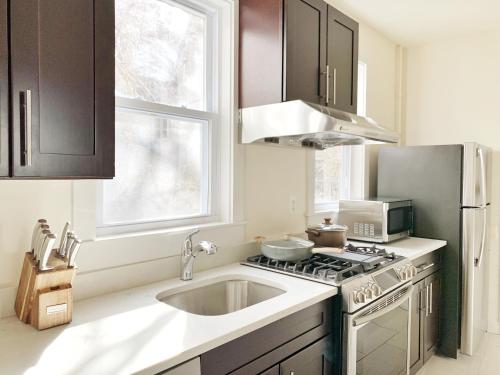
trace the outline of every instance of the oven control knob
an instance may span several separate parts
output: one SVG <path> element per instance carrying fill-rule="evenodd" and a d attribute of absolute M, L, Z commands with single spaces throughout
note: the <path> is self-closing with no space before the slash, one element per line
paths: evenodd
<path fill-rule="evenodd" d="M 415 266 L 411 265 L 410 267 L 409 265 L 410 271 L 410 273 L 412 278 L 416 276 L 418 272 L 417 268 Z"/>
<path fill-rule="evenodd" d="M 405 271 L 407 280 L 411 279 L 413 277 L 413 273 L 412 269 L 413 265 L 410 264 L 405 267 Z"/>
<path fill-rule="evenodd" d="M 366 301 L 366 297 L 365 293 L 361 290 L 359 290 L 355 292 L 355 297 L 354 299 L 355 303 L 365 303 Z"/>
<path fill-rule="evenodd" d="M 382 294 L 382 290 L 381 287 L 376 284 L 372 284 L 374 285 L 371 285 L 371 289 L 374 297 L 377 297 L 381 295 Z"/>
<path fill-rule="evenodd" d="M 401 280 L 404 281 L 408 280 L 409 276 L 408 273 L 407 266 L 402 266 L 404 267 L 398 268 L 398 273 Z"/>
<path fill-rule="evenodd" d="M 396 269 L 395 267 L 395 271 L 399 278 L 402 279 L 402 271 L 401 267 L 397 267 Z"/>
<path fill-rule="evenodd" d="M 363 294 L 364 293 L 367 300 L 371 300 L 374 296 L 373 297 L 373 292 L 370 286 L 371 285 L 366 285 L 368 286 L 362 287 Z"/>

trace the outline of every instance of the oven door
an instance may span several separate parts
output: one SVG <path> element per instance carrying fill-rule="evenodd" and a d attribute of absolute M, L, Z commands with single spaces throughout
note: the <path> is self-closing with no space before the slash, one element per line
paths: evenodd
<path fill-rule="evenodd" d="M 385 296 L 353 314 L 344 313 L 344 359 L 343 373 L 347 375 L 405 375 L 409 373 L 409 333 L 410 301 L 413 285 L 406 284 L 390 294 Z"/>

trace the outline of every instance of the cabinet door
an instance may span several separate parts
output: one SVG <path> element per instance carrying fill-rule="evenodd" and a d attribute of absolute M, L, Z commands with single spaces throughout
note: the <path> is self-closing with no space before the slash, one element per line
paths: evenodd
<path fill-rule="evenodd" d="M 313 103 L 325 104 L 326 80 L 326 49 L 327 27 L 327 5 L 321 0 L 285 0 L 285 48 L 283 100 L 290 101 L 299 99 Z"/>
<path fill-rule="evenodd" d="M 8 176 L 9 170 L 9 155 L 8 120 L 9 122 L 8 113 L 8 50 L 7 5 L 7 0 L 0 0 L 0 177 Z"/>
<path fill-rule="evenodd" d="M 438 272 L 425 279 L 425 287 L 427 294 L 427 308 L 424 312 L 425 319 L 424 330 L 424 349 L 424 363 L 434 354 L 439 340 L 439 328 L 440 310 L 441 288 L 441 273 Z"/>
<path fill-rule="evenodd" d="M 10 3 L 11 40 L 12 114 L 13 177 L 113 177 L 114 173 L 114 0 L 17 0 Z"/>
<path fill-rule="evenodd" d="M 330 92 L 328 105 L 334 108 L 352 113 L 356 113 L 357 109 L 357 92 L 358 70 L 358 41 L 359 27 L 356 22 L 332 7 L 328 6 L 328 63 L 330 71 L 330 77 L 329 82 L 330 88 Z"/>
<path fill-rule="evenodd" d="M 280 365 L 281 375 L 331 375 L 333 363 L 332 359 L 331 347 L 329 344 L 329 337 L 325 337 L 319 341 L 305 349 L 304 349 L 287 360 L 282 362 Z"/>
<path fill-rule="evenodd" d="M 414 285 L 414 289 L 411 298 L 410 325 L 410 374 L 412 375 L 416 374 L 423 365 L 423 331 L 424 317 L 423 312 L 425 309 L 425 280 L 422 280 Z"/>

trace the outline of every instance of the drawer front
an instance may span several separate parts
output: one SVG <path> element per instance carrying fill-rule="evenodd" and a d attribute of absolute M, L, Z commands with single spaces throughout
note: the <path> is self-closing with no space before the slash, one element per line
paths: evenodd
<path fill-rule="evenodd" d="M 432 252 L 422 256 L 411 262 L 416 267 L 418 271 L 417 276 L 413 280 L 414 284 L 436 272 L 441 269 L 441 264 L 442 252 L 446 250 L 446 247 Z"/>
<path fill-rule="evenodd" d="M 332 317 L 332 298 L 312 306 L 275 322 L 205 353 L 201 357 L 202 375 L 228 374 L 260 357 L 265 355 L 282 346 L 297 339 L 303 347 L 330 333 Z M 277 356 L 274 363 L 270 363 L 260 371 L 262 371 L 282 359 Z M 278 356 L 287 356 L 286 352 Z M 294 347 L 295 351 L 300 348 Z"/>

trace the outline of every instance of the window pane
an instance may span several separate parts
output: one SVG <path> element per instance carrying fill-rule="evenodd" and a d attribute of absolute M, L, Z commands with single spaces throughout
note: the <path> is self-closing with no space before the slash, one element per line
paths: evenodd
<path fill-rule="evenodd" d="M 208 18 L 204 14 L 174 5 L 166 1 L 156 0 L 116 0 L 116 96 L 125 97 L 169 105 L 201 110 L 206 110 L 205 53 L 206 23 Z"/>
<path fill-rule="evenodd" d="M 103 181 L 103 223 L 108 224 L 126 222 L 153 221 L 195 216 L 206 214 L 208 209 L 206 194 L 208 187 L 208 125 L 207 121 L 175 118 L 117 109 L 116 118 L 116 176 L 114 180 Z"/>
<path fill-rule="evenodd" d="M 346 166 L 344 162 L 344 146 L 339 147 L 335 147 L 320 151 L 315 151 L 315 203 L 318 204 L 335 202 L 344 197 L 345 184 L 348 182 L 344 179 Z"/>

